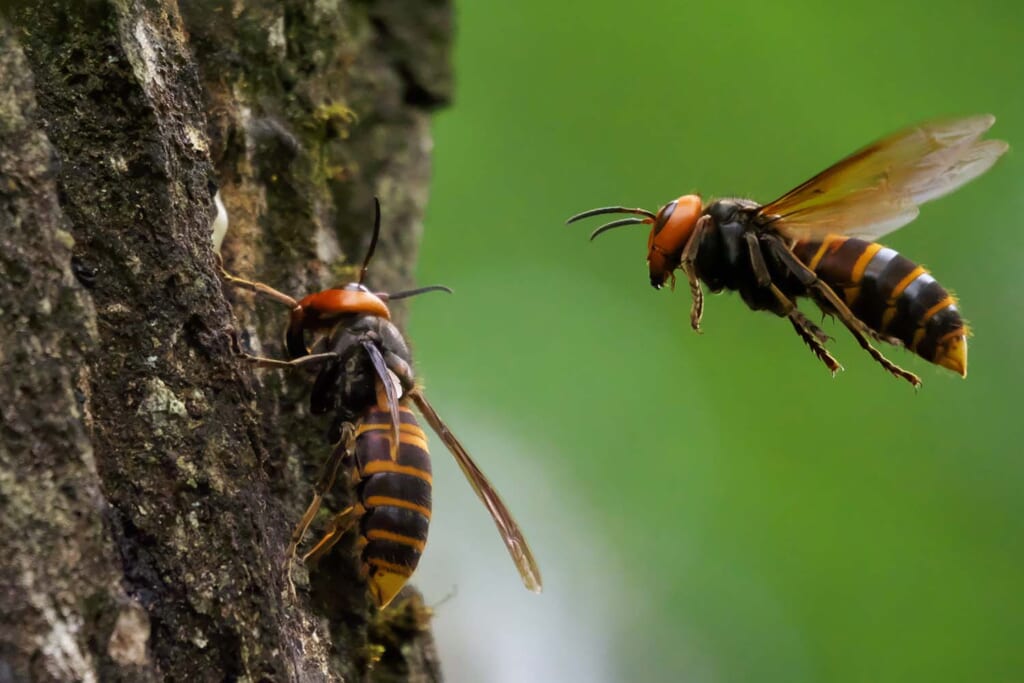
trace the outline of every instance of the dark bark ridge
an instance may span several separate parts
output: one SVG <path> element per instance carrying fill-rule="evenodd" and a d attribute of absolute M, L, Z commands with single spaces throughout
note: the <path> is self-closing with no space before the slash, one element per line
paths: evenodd
<path fill-rule="evenodd" d="M 280 357 L 281 309 L 229 291 L 238 323 L 224 295 L 210 243 L 213 189 L 220 188 L 233 222 L 223 250 L 228 267 L 297 294 L 333 283 L 365 248 L 374 194 L 385 206 L 385 231 L 371 277 L 376 288 L 410 285 L 429 175 L 429 113 L 449 98 L 450 9 L 446 2 L 239 2 L 110 0 L 81 3 L 24 3 L 0 16 L 0 227 L 1 387 L 6 395 L 0 450 L 0 550 L 0 680 L 361 680 L 438 680 L 439 674 L 423 606 L 413 600 L 382 620 L 374 617 L 349 559 L 337 554 L 291 597 L 282 554 L 327 446 L 305 407 L 307 377 L 259 376 L 237 360 L 238 345 Z"/>

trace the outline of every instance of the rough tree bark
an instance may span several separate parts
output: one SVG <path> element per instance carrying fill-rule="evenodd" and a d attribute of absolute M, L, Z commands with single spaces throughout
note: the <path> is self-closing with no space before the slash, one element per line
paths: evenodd
<path fill-rule="evenodd" d="M 296 567 L 297 596 L 288 590 L 284 550 L 328 446 L 305 405 L 308 376 L 255 372 L 237 358 L 239 348 L 280 356 L 284 310 L 222 286 L 210 240 L 214 191 L 219 187 L 232 220 L 223 251 L 227 268 L 299 294 L 334 283 L 364 251 L 372 222 L 372 196 L 380 195 L 385 215 L 382 241 L 371 272 L 371 285 L 387 289 L 410 286 L 429 174 L 429 115 L 450 98 L 451 13 L 448 0 L 118 0 L 6 2 L 0 5 L 0 525 L 0 681 L 202 681 L 437 680 L 440 676 L 425 611 L 411 598 L 383 619 L 374 615 L 349 555 L 339 551 L 310 575 Z"/>

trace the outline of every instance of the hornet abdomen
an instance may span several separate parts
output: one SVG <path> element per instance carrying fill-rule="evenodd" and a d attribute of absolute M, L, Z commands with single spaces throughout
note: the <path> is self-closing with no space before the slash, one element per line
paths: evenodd
<path fill-rule="evenodd" d="M 376 603 L 382 607 L 388 604 L 401 589 L 415 570 L 425 547 L 431 514 L 431 465 L 426 436 L 411 410 L 402 404 L 399 408 L 400 421 L 399 446 L 394 460 L 391 449 L 392 427 L 390 413 L 386 408 L 374 407 L 365 413 L 356 432 L 355 455 L 357 472 L 360 479 L 357 489 L 358 498 L 365 511 L 359 522 L 362 567 Z"/>
<path fill-rule="evenodd" d="M 956 299 L 923 268 L 890 248 L 859 239 L 834 236 L 821 241 L 798 241 L 793 248 L 794 254 L 842 298 L 855 316 L 879 335 L 898 339 L 909 349 L 925 359 L 966 376 L 968 331 L 958 309 Z"/>

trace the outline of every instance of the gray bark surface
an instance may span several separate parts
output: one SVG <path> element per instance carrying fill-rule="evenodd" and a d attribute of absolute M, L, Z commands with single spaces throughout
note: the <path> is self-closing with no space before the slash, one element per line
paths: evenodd
<path fill-rule="evenodd" d="M 232 222 L 222 251 L 227 269 L 299 296 L 350 276 L 370 237 L 373 196 L 382 198 L 383 236 L 370 274 L 374 288 L 410 286 L 429 180 L 430 113 L 450 99 L 451 10 L 447 1 L 93 0 L 86 2 L 5 2 L 0 7 L 0 432 L 0 681 L 202 681 L 441 680 L 426 609 L 414 591 L 381 616 L 371 607 L 348 544 L 312 571 L 293 567 L 297 593 L 290 592 L 284 550 L 328 449 L 324 424 L 307 414 L 308 373 L 255 370 L 238 358 L 239 349 L 282 358 L 281 334 L 288 310 L 223 286 L 210 239 L 214 191 L 220 190 Z"/>

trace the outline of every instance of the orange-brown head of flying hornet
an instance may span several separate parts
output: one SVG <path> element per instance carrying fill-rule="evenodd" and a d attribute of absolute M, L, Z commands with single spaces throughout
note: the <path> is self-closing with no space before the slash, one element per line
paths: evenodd
<path fill-rule="evenodd" d="M 648 251 L 647 258 L 651 285 L 657 289 L 661 289 L 668 280 L 673 288 L 675 280 L 674 271 L 679 267 L 682 254 L 693 233 L 703 208 L 700 196 L 692 194 L 682 196 L 662 207 L 656 214 L 644 209 L 620 207 L 604 207 L 577 214 L 569 219 L 567 223 L 598 215 L 621 213 L 634 213 L 645 217 L 630 217 L 617 220 L 597 228 L 591 235 L 591 240 L 609 230 L 627 225 L 640 224 L 652 226 L 648 239 Z"/>

